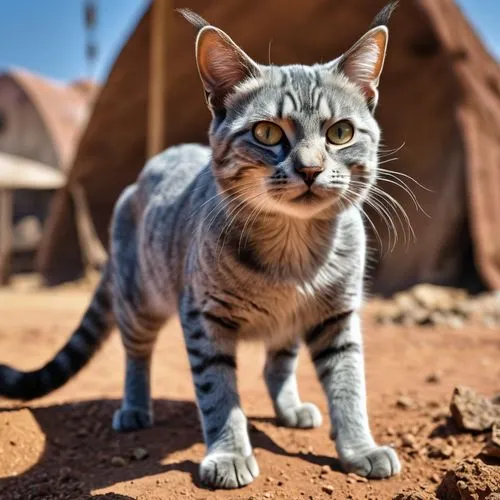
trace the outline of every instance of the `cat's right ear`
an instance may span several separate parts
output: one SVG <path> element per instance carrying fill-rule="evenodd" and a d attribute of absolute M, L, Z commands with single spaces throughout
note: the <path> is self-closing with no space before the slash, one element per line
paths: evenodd
<path fill-rule="evenodd" d="M 225 97 L 234 90 L 237 85 L 250 78 L 259 76 L 260 70 L 257 64 L 241 49 L 234 43 L 230 37 L 221 30 L 212 26 L 205 26 L 199 31 L 196 42 L 196 55 L 198 70 L 204 87 L 209 108 L 215 112 L 224 108 Z"/>

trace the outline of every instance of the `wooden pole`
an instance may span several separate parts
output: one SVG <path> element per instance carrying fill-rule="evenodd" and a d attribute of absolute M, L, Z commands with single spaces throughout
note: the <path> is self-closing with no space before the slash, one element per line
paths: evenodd
<path fill-rule="evenodd" d="M 10 263 L 12 247 L 12 232 L 13 221 L 12 217 L 13 213 L 12 203 L 13 205 L 12 191 L 8 189 L 0 189 L 0 285 L 4 285 L 8 283 L 10 275 Z"/>
<path fill-rule="evenodd" d="M 148 157 L 150 157 L 160 152 L 164 149 L 165 134 L 165 114 L 166 110 L 165 101 L 167 41 L 168 20 L 171 14 L 169 0 L 154 0 L 152 6 L 150 38 L 150 58 L 149 81 L 147 147 Z"/>

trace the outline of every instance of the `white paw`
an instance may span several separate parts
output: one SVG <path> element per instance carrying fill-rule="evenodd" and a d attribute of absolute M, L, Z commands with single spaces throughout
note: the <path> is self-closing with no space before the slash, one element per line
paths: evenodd
<path fill-rule="evenodd" d="M 120 432 L 129 432 L 152 427 L 153 423 L 153 418 L 152 413 L 140 408 L 121 408 L 114 413 L 112 424 L 113 430 Z"/>
<path fill-rule="evenodd" d="M 360 476 L 371 478 L 386 478 L 397 474 L 401 471 L 401 466 L 396 453 L 393 448 L 386 446 L 378 446 L 365 452 L 354 455 L 342 461 L 342 465 L 348 472 L 352 472 Z"/>
<path fill-rule="evenodd" d="M 313 403 L 301 403 L 301 404 L 293 408 L 288 409 L 278 415 L 278 420 L 281 425 L 292 428 L 315 428 L 320 426 L 322 422 L 322 417 L 318 408 Z"/>
<path fill-rule="evenodd" d="M 251 483 L 259 474 L 259 467 L 253 454 L 247 457 L 234 453 L 214 452 L 205 457 L 200 466 L 200 478 L 202 483 L 209 487 L 230 489 L 242 487 Z"/>

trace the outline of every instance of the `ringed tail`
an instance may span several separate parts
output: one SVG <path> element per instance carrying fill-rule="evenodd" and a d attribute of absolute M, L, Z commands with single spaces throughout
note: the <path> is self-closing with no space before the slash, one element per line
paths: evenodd
<path fill-rule="evenodd" d="M 82 369 L 97 351 L 103 342 L 108 336 L 114 324 L 112 311 L 109 272 L 109 263 L 105 268 L 101 279 L 92 299 L 79 325 L 67 342 L 52 360 L 39 369 L 25 372 L 0 364 L 0 397 L 27 401 L 41 397 L 61 387 Z"/>

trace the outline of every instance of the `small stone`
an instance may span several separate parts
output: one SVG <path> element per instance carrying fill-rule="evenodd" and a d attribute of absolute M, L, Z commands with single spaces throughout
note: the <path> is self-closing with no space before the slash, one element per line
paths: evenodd
<path fill-rule="evenodd" d="M 274 481 L 274 478 L 272 477 L 266 477 L 266 482 L 270 483 Z"/>
<path fill-rule="evenodd" d="M 483 454 L 500 459 L 500 422 L 494 424 L 492 429 L 492 433 L 486 445 L 482 451 Z"/>
<path fill-rule="evenodd" d="M 454 390 L 450 407 L 452 415 L 459 428 L 466 430 L 479 431 L 484 431 L 490 429 L 495 421 L 500 419 L 500 407 L 494 405 L 486 398 L 476 393 L 473 389 L 463 386 L 457 386 Z"/>
<path fill-rule="evenodd" d="M 402 435 L 401 439 L 402 441 L 402 445 L 406 447 L 414 448 L 416 444 L 416 439 L 414 435 L 410 433 L 407 433 Z"/>
<path fill-rule="evenodd" d="M 132 455 L 133 458 L 138 461 L 143 460 L 149 456 L 149 454 L 147 450 L 144 448 L 138 447 L 133 450 Z"/>
<path fill-rule="evenodd" d="M 435 484 L 439 484 L 441 480 L 439 475 L 438 474 L 434 474 L 430 476 L 430 480 Z"/>
<path fill-rule="evenodd" d="M 272 496 L 273 495 L 269 492 L 267 492 L 263 494 L 263 497 L 266 498 L 271 498 Z"/>
<path fill-rule="evenodd" d="M 405 396 L 400 396 L 396 402 L 396 406 L 399 408 L 404 409 L 410 409 L 414 404 L 413 400 L 409 397 Z"/>
<path fill-rule="evenodd" d="M 127 464 L 126 460 L 122 457 L 118 456 L 113 456 L 111 459 L 111 465 L 115 466 L 116 467 L 122 467 L 127 465 Z"/>
<path fill-rule="evenodd" d="M 457 440 L 454 436 L 449 436 L 446 440 L 448 445 L 453 446 L 451 447 L 456 447 L 458 445 Z"/>
<path fill-rule="evenodd" d="M 324 464 L 321 468 L 320 474 L 323 475 L 324 475 L 328 474 L 331 470 L 331 468 L 329 466 L 325 465 Z"/>
<path fill-rule="evenodd" d="M 444 459 L 450 458 L 455 453 L 452 447 L 444 443 L 435 443 L 429 445 L 427 450 L 427 454 L 429 458 Z"/>
<path fill-rule="evenodd" d="M 334 491 L 334 488 L 330 485 L 326 485 L 322 487 L 322 491 L 329 495 L 332 495 Z"/>
<path fill-rule="evenodd" d="M 433 372 L 426 377 L 425 382 L 431 384 L 437 384 L 441 381 L 441 377 L 439 373 L 435 372 Z"/>

